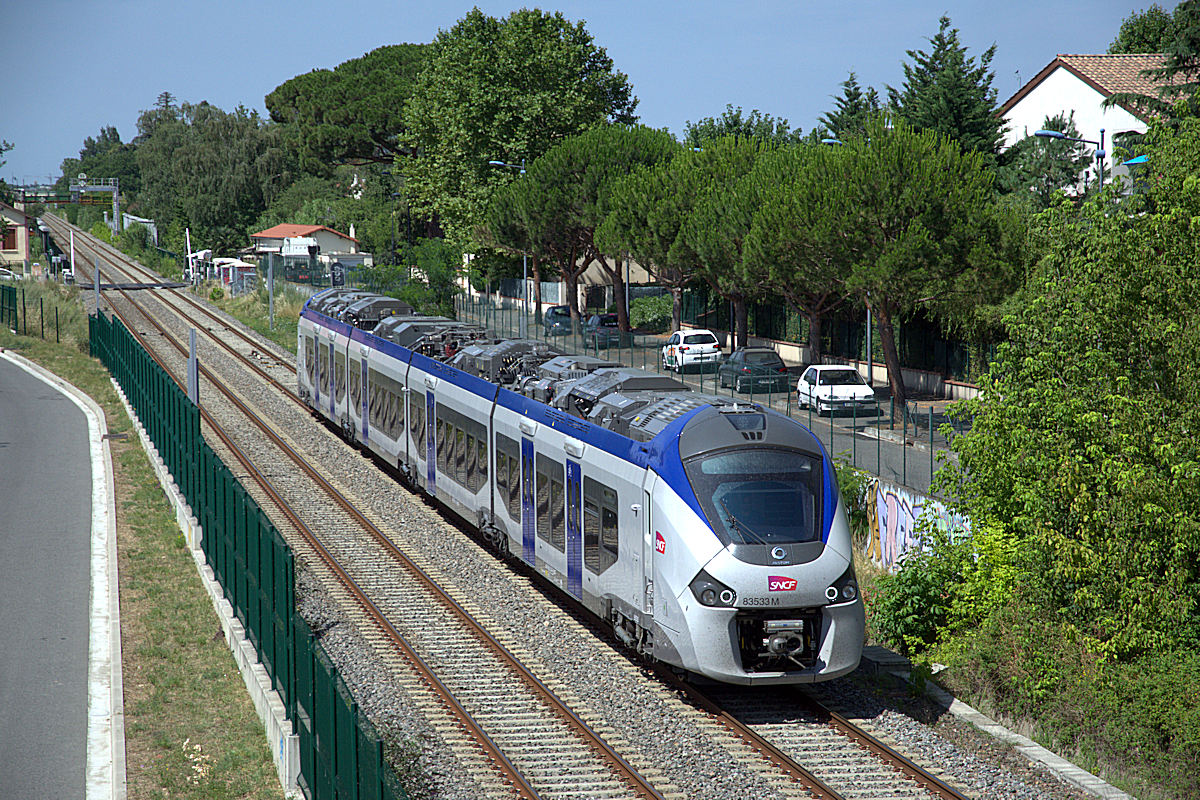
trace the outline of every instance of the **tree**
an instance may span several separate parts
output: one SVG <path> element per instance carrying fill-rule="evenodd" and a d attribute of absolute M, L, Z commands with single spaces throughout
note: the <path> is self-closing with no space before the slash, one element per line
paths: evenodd
<path fill-rule="evenodd" d="M 843 229 L 844 221 L 854 215 L 859 198 L 845 185 L 845 154 L 841 148 L 810 144 L 784 148 L 760 157 L 744 180 L 756 186 L 753 199 L 755 208 L 743 252 L 744 271 L 750 281 L 770 286 L 792 309 L 804 314 L 808 321 L 810 357 L 816 363 L 822 360 L 822 324 L 825 317 L 844 303 L 847 294 L 845 284 L 855 256 Z"/>
<path fill-rule="evenodd" d="M 1055 205 L 1039 218 L 1050 248 L 1029 281 L 1031 300 L 1008 320 L 1008 336 L 983 383 L 984 393 L 965 410 L 973 415 L 970 435 L 954 439 L 961 466 L 948 472 L 945 487 L 970 518 L 1001 520 L 1015 535 L 1025 556 L 1017 584 L 1027 607 L 1038 607 L 1062 637 L 1080 641 L 1100 658 L 1130 660 L 1143 654 L 1193 649 L 1200 634 L 1200 448 L 1198 441 L 1200 376 L 1186 365 L 1200 363 L 1200 317 L 1194 300 L 1200 284 L 1194 265 L 1200 260 L 1200 244 L 1188 222 L 1200 215 L 1200 200 L 1192 188 L 1200 155 L 1200 120 L 1191 117 L 1173 126 L 1153 122 L 1148 138 L 1150 212 L 1136 215 L 1112 214 L 1111 192 L 1084 205 L 1082 217 L 1071 206 Z"/>
<path fill-rule="evenodd" d="M 685 221 L 695 201 L 695 195 L 684 190 L 684 177 L 694 153 L 681 150 L 671 160 L 638 169 L 614 183 L 609 195 L 606 218 L 595 231 L 597 246 L 605 252 L 626 252 L 653 276 L 658 284 L 667 288 L 672 296 L 671 330 L 678 330 L 682 321 L 682 290 L 692 278 L 692 263 L 680 263 L 670 255 Z"/>
<path fill-rule="evenodd" d="M 624 279 L 618 259 L 623 254 L 615 251 L 607 253 L 598 245 L 594 233 L 608 212 L 610 194 L 616 182 L 637 168 L 667 160 L 677 151 L 678 145 L 668 133 L 641 126 L 605 125 L 563 140 L 531 165 L 526 178 L 514 185 L 521 187 L 515 199 L 521 223 L 536 252 L 556 253 L 558 266 L 567 285 L 568 303 L 576 321 L 579 313 L 575 296 L 578 277 L 593 263 L 600 267 L 612 282 L 619 328 L 629 331 Z M 611 256 L 616 263 L 610 266 L 605 256 Z"/>
<path fill-rule="evenodd" d="M 404 144 L 417 154 L 397 165 L 406 177 L 406 191 L 417 212 L 438 217 L 449 235 L 466 241 L 480 222 L 494 188 L 513 179 L 487 164 L 492 160 L 530 164 L 562 139 L 604 122 L 632 124 L 637 101 L 624 74 L 616 70 L 604 49 L 596 46 L 582 23 L 571 23 L 560 14 L 523 8 L 500 20 L 475 9 L 433 42 L 428 61 L 404 110 Z"/>
<path fill-rule="evenodd" d="M 693 274 L 703 279 L 721 296 L 733 305 L 734 346 L 748 343 L 748 321 L 747 302 L 761 293 L 762 284 L 749 282 L 743 268 L 742 248 L 751 223 L 756 200 L 748 193 L 753 187 L 738 183 L 750 171 L 759 157 L 773 147 L 772 143 L 758 138 L 728 136 L 709 141 L 690 163 L 692 169 L 687 176 L 688 194 L 696 199 L 669 256 L 677 263 L 691 263 Z"/>
<path fill-rule="evenodd" d="M 241 248 L 245 243 L 245 234 L 280 189 L 290 183 L 293 169 L 276 128 L 264 124 L 257 114 L 240 107 L 228 113 L 207 103 L 185 104 L 181 106 L 165 105 L 145 112 L 140 116 L 136 155 L 144 184 L 141 199 L 149 214 L 168 227 L 176 220 L 192 228 L 193 237 L 224 250 Z"/>
<path fill-rule="evenodd" d="M 1080 175 L 1091 161 L 1091 156 L 1083 142 L 1038 137 L 1030 135 L 1020 140 L 1001 155 L 997 177 L 998 188 L 1003 192 L 1014 194 L 1023 199 L 1029 199 L 1039 211 L 1048 208 L 1062 190 L 1077 187 Z M 1061 113 L 1044 119 L 1043 129 L 1058 131 L 1078 140 L 1080 135 L 1074 123 L 1074 111 L 1065 115 Z"/>
<path fill-rule="evenodd" d="M 842 83 L 843 93 L 841 97 L 835 99 L 836 109 L 822 116 L 820 120 L 829 130 L 833 137 L 839 137 L 862 131 L 869 116 L 880 111 L 880 103 L 877 91 L 870 87 L 864 92 L 858 83 L 856 74 L 851 71 L 847 80 Z"/>
<path fill-rule="evenodd" d="M 1200 0 L 1184 0 L 1176 8 L 1172 16 L 1173 34 L 1163 45 L 1164 62 L 1161 68 L 1143 70 L 1141 74 L 1158 85 L 1157 96 L 1127 92 L 1115 93 L 1105 100 L 1104 106 L 1125 105 L 1138 106 L 1160 117 L 1175 118 L 1182 116 L 1194 116 L 1200 113 Z"/>
<path fill-rule="evenodd" d="M 400 151 L 399 140 L 403 133 L 403 106 L 412 93 L 418 74 L 425 64 L 429 45 L 401 44 L 381 47 L 358 58 L 346 61 L 331 70 L 316 70 L 288 79 L 265 97 L 265 103 L 273 121 L 288 125 L 295 136 L 301 168 L 313 174 L 328 176 L 334 165 L 344 163 L 390 163 Z"/>
<path fill-rule="evenodd" d="M 136 196 L 141 184 L 136 155 L 136 147 L 133 143 L 123 144 L 115 126 L 104 126 L 97 137 L 86 137 L 78 158 L 65 158 L 61 164 L 61 176 L 56 184 L 62 191 L 82 173 L 96 179 L 117 178 L 121 193 L 131 198 Z"/>
<path fill-rule="evenodd" d="M 4 154 L 13 149 L 14 145 L 6 140 L 0 139 L 0 169 L 7 163 L 7 159 L 3 158 Z M 10 203 L 12 202 L 11 192 L 6 182 L 0 177 L 0 200 Z M 8 222 L 0 216 L 0 226 L 6 226 Z M 2 234 L 6 228 L 0 227 L 0 234 Z"/>
<path fill-rule="evenodd" d="M 800 130 L 791 131 L 787 118 L 774 118 L 755 109 L 747 116 L 743 116 L 742 108 L 727 104 L 725 112 L 719 118 L 707 117 L 695 122 L 688 121 L 685 126 L 683 144 L 688 147 L 697 148 L 712 140 L 727 136 L 755 138 L 779 143 L 799 140 Z"/>
<path fill-rule="evenodd" d="M 992 84 L 994 75 L 989 66 L 995 53 L 995 44 L 985 50 L 977 61 L 966 56 L 966 47 L 959 42 L 958 29 L 950 27 L 950 18 L 943 16 L 939 21 L 939 32 L 930 40 L 932 51 L 910 50 L 906 52 L 913 63 L 904 64 L 905 81 L 900 90 L 888 86 L 889 103 L 903 119 L 916 128 L 929 130 L 956 141 L 963 150 L 983 153 L 991 160 L 999 151 L 1003 136 L 1004 121 L 998 112 L 996 91 Z"/>
<path fill-rule="evenodd" d="M 896 345 L 895 324 L 920 308 L 934 308 L 959 288 L 961 276 L 973 269 L 987 269 L 993 265 L 996 238 L 990 206 L 992 177 L 982 153 L 961 151 L 959 145 L 929 130 L 917 130 L 901 119 L 890 129 L 882 115 L 871 119 L 863 136 L 847 137 L 837 156 L 845 178 L 832 191 L 845 191 L 855 199 L 847 216 L 839 220 L 854 258 L 846 282 L 847 290 L 872 311 L 878 324 L 893 397 L 901 405 L 907 397 Z"/>
<path fill-rule="evenodd" d="M 1110 54 L 1138 54 L 1163 53 L 1176 35 L 1176 24 L 1173 16 L 1157 4 L 1153 4 L 1144 11 L 1131 13 L 1122 23 L 1117 36 L 1106 51 Z"/>

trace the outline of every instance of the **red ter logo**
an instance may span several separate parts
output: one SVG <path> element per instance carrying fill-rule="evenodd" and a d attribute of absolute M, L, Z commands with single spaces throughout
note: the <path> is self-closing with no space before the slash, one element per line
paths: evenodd
<path fill-rule="evenodd" d="M 780 576 L 769 576 L 768 583 L 769 591 L 773 592 L 780 591 L 794 591 L 797 587 L 798 583 L 796 579 Z"/>
<path fill-rule="evenodd" d="M 655 551 L 660 554 L 665 554 L 666 548 L 666 544 L 665 539 L 660 532 L 656 531 L 655 534 Z"/>

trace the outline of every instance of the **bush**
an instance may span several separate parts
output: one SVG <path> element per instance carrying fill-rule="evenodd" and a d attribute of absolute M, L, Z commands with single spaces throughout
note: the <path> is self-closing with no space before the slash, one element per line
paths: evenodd
<path fill-rule="evenodd" d="M 630 304 L 630 326 L 651 332 L 664 332 L 670 324 L 672 317 L 673 303 L 671 295 L 665 294 L 656 296 L 634 298 Z"/>

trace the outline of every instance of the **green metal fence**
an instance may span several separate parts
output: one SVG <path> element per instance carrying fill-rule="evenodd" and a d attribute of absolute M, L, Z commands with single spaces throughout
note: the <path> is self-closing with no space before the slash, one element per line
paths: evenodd
<path fill-rule="evenodd" d="M 5 326 L 14 331 L 17 326 L 17 292 L 15 286 L 0 286 L 0 324 Z"/>
<path fill-rule="evenodd" d="M 100 358 L 120 386 L 203 529 L 202 548 L 207 561 L 278 692 L 297 733 L 300 746 L 300 787 L 311 800 L 397 800 L 407 797 L 384 758 L 381 738 L 360 711 L 331 661 L 295 607 L 294 555 L 271 521 L 200 434 L 200 412 L 174 380 L 147 353 L 119 321 L 100 314 L 89 317 L 91 355 Z"/>

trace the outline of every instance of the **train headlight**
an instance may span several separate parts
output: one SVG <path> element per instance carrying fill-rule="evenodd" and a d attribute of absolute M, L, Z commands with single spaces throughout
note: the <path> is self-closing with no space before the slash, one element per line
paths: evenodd
<path fill-rule="evenodd" d="M 826 588 L 825 594 L 827 600 L 830 604 L 847 603 L 852 602 L 858 598 L 858 590 L 856 578 L 852 563 L 837 581 Z"/>
<path fill-rule="evenodd" d="M 690 584 L 690 588 L 693 594 L 701 604 L 710 607 L 732 607 L 737 600 L 736 592 L 710 576 L 703 569 Z"/>

